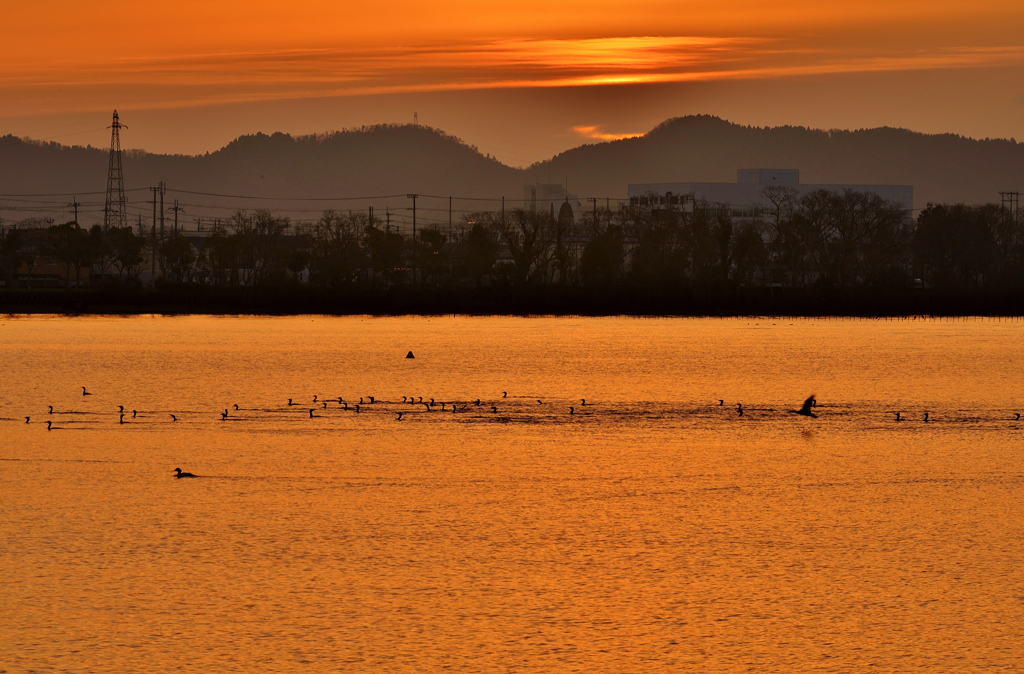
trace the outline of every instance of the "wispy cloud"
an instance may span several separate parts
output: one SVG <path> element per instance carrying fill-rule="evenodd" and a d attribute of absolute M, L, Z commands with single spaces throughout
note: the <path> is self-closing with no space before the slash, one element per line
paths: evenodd
<path fill-rule="evenodd" d="M 94 62 L 82 61 L 9 67 L 0 71 L 0 116 L 86 109 L 104 109 L 115 99 L 124 107 L 161 108 L 272 100 L 419 92 L 552 87 L 579 87 L 785 77 L 807 75 L 906 70 L 923 70 L 1024 64 L 1024 47 L 1017 46 L 898 51 L 868 55 L 808 47 L 794 41 L 745 38 L 640 36 L 578 39 L 500 39 L 439 45 L 194 54 L 180 57 L 126 59 Z M 576 130 L 581 135 L 600 133 L 598 129 Z"/>
<path fill-rule="evenodd" d="M 578 135 L 583 138 L 607 141 L 637 137 L 643 135 L 643 133 L 627 133 L 619 134 L 602 132 L 599 126 L 574 126 L 573 131 Z"/>

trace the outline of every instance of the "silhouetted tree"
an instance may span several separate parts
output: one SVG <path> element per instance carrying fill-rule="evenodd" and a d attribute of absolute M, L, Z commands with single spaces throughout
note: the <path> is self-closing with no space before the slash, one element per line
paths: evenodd
<path fill-rule="evenodd" d="M 624 248 L 622 226 L 615 224 L 610 224 L 602 231 L 593 237 L 586 245 L 581 256 L 580 273 L 583 283 L 588 286 L 605 287 L 619 284 L 623 278 Z"/>
<path fill-rule="evenodd" d="M 545 278 L 551 255 L 551 249 L 555 236 L 556 224 L 548 213 L 518 209 L 513 209 L 503 217 L 495 214 L 495 225 L 501 236 L 502 241 L 507 247 L 513 262 L 513 278 L 516 284 L 525 285 L 539 282 Z"/>
<path fill-rule="evenodd" d="M 177 282 L 183 282 L 185 278 L 193 269 L 198 256 L 196 251 L 190 242 L 180 234 L 165 241 L 161 246 L 161 256 L 164 261 L 164 270 Z"/>
<path fill-rule="evenodd" d="M 329 287 L 337 287 L 354 282 L 358 271 L 367 265 L 368 257 L 363 248 L 363 242 L 368 220 L 362 213 L 341 214 L 329 208 L 317 222 L 304 230 L 311 242 L 309 263 L 312 277 L 318 282 Z"/>
<path fill-rule="evenodd" d="M 479 288 L 482 278 L 492 272 L 496 260 L 498 245 L 490 230 L 479 222 L 474 222 L 470 230 L 460 243 L 456 251 L 456 258 L 459 275 L 472 281 L 475 287 Z"/>
<path fill-rule="evenodd" d="M 406 273 L 403 254 L 404 240 L 398 232 L 383 231 L 369 224 L 364 231 L 364 240 L 369 253 L 371 265 L 376 274 L 382 277 L 387 285 L 398 282 Z"/>
<path fill-rule="evenodd" d="M 81 267 L 88 262 L 89 254 L 89 241 L 87 232 L 81 229 L 77 222 L 72 221 L 61 225 L 56 225 L 49 227 L 43 249 L 44 254 L 53 258 L 63 267 L 65 274 L 65 287 L 70 287 L 71 271 L 75 269 L 76 287 L 80 284 L 80 275 Z"/>
<path fill-rule="evenodd" d="M 448 238 L 436 228 L 425 228 L 419 231 L 418 240 L 415 244 L 416 255 L 421 275 L 421 284 L 432 282 L 435 286 L 440 285 L 442 279 L 450 268 L 448 251 L 444 248 Z"/>

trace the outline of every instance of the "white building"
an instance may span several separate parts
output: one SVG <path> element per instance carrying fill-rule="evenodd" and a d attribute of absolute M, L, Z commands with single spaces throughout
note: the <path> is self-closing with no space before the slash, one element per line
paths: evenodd
<path fill-rule="evenodd" d="M 871 185 L 801 184 L 798 169 L 739 169 L 737 173 L 737 183 L 719 183 L 691 182 L 628 184 L 629 203 L 633 206 L 660 208 L 677 207 L 693 200 L 725 205 L 736 211 L 751 212 L 757 209 L 767 209 L 771 205 L 764 193 L 766 187 L 779 186 L 794 189 L 796 200 L 817 189 L 840 193 L 846 190 L 875 194 L 884 199 L 898 204 L 911 215 L 913 211 L 913 185 Z"/>

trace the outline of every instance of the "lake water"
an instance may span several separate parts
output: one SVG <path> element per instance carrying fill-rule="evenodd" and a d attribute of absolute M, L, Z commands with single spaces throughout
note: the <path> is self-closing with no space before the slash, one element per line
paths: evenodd
<path fill-rule="evenodd" d="M 1024 323 L 1000 321 L 836 321 L 779 319 L 186 317 L 0 317 L 0 672 L 260 671 L 457 672 L 814 672 L 1019 670 L 1024 664 L 1024 470 L 1022 464 Z M 817 420 L 786 413 L 814 393 Z M 436 400 L 435 407 L 402 403 L 402 396 Z M 176 480 L 176 466 L 203 478 Z"/>

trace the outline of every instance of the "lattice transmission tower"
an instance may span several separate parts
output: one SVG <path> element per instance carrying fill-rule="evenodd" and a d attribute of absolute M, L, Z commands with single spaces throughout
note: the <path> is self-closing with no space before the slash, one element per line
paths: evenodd
<path fill-rule="evenodd" d="M 112 134 L 104 215 L 104 230 L 111 227 L 122 228 L 127 227 L 127 217 L 122 162 L 122 154 L 119 136 L 119 131 L 124 125 L 120 124 L 118 114 L 115 109 L 111 126 Z"/>

